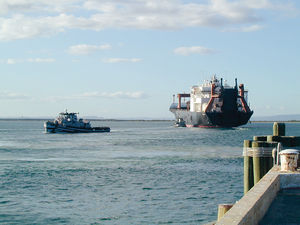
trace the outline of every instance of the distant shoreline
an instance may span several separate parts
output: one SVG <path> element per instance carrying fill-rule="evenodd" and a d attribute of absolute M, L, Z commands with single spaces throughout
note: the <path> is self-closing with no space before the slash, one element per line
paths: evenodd
<path fill-rule="evenodd" d="M 175 121 L 171 119 L 88 119 L 86 120 L 93 121 L 116 121 L 120 122 L 125 121 L 134 121 L 149 122 L 171 121 Z M 43 121 L 54 120 L 54 118 L 0 118 L 0 121 L 34 121 Z"/>
<path fill-rule="evenodd" d="M 251 121 L 248 123 L 272 123 L 276 122 L 285 123 L 299 123 L 300 121 L 298 120 L 293 120 L 283 121 L 279 120 L 276 120 L 272 121 Z"/>
<path fill-rule="evenodd" d="M 104 119 L 88 119 L 86 120 L 93 121 L 109 121 L 124 122 L 128 121 L 143 122 L 161 122 L 165 121 L 166 122 L 171 122 L 176 120 L 174 119 L 106 119 L 102 118 Z M 39 121 L 43 121 L 54 120 L 54 118 L 0 118 L 0 121 Z M 256 120 L 258 121 L 250 121 L 247 123 L 272 123 L 276 122 L 287 123 L 300 123 L 300 120 L 289 120 L 285 121 L 277 120 L 268 121 L 260 120 L 262 121 Z"/>

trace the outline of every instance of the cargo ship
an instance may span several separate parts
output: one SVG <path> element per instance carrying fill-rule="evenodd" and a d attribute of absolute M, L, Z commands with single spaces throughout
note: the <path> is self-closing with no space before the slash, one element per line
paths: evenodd
<path fill-rule="evenodd" d="M 186 127 L 222 127 L 226 128 L 237 127 L 248 123 L 249 120 L 253 113 L 248 104 L 248 91 L 244 89 L 243 83 L 238 86 L 237 79 L 235 79 L 235 86 L 224 85 L 222 77 L 220 80 L 214 75 L 209 81 L 205 81 L 204 84 L 193 86 L 190 93 L 181 93 L 177 94 L 178 102 L 175 102 L 175 95 L 173 95 L 173 102 L 171 105 L 169 110 L 175 115 L 176 122 L 180 121 L 184 121 Z"/>
<path fill-rule="evenodd" d="M 110 128 L 108 127 L 92 127 L 90 123 L 90 121 L 84 120 L 82 118 L 78 119 L 77 114 L 79 113 L 68 113 L 66 109 L 66 112 L 64 112 L 60 113 L 58 117 L 53 121 L 48 121 L 44 122 L 44 126 L 46 134 L 47 133 L 95 133 L 110 132 Z"/>

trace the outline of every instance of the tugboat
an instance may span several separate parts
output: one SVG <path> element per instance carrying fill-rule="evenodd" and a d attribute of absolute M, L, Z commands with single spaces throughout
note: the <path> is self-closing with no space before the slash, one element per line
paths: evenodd
<path fill-rule="evenodd" d="M 224 84 L 223 86 L 223 79 L 218 80 L 216 76 L 213 76 L 211 80 L 201 85 L 192 86 L 190 94 L 184 93 L 178 94 L 178 103 L 175 103 L 175 95 L 173 95 L 173 103 L 171 105 L 169 110 L 175 115 L 176 122 L 182 119 L 185 123 L 187 127 L 223 127 L 228 128 L 235 127 L 246 124 L 249 120 L 253 113 L 253 112 L 248 105 L 247 100 L 248 91 L 244 89 L 243 83 L 238 86 L 236 78 L 234 87 Z M 182 103 L 182 97 L 184 100 Z"/>
<path fill-rule="evenodd" d="M 66 109 L 66 112 L 64 112 L 60 113 L 58 117 L 53 121 L 50 121 L 44 122 L 44 126 L 46 134 L 47 133 L 91 133 L 110 132 L 110 128 L 108 127 L 91 127 L 90 121 L 83 120 L 82 118 L 78 119 L 77 114 L 79 113 L 68 113 Z"/>
<path fill-rule="evenodd" d="M 175 122 L 174 126 L 177 127 L 186 127 L 186 125 L 183 119 L 181 118 L 180 118 Z"/>

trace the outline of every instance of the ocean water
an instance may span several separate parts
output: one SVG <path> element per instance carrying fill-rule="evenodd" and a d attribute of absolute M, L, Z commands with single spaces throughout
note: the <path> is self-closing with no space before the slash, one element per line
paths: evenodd
<path fill-rule="evenodd" d="M 272 123 L 255 123 L 234 129 L 174 128 L 171 121 L 117 121 L 91 122 L 95 126 L 111 126 L 111 133 L 77 134 L 45 134 L 43 130 L 43 121 L 12 121 L 0 120 L 0 224 L 148 224 L 204 224 L 217 219 L 217 205 L 221 203 L 233 203 L 243 196 L 243 167 L 242 148 L 244 139 L 250 139 L 255 135 L 261 135 L 272 134 Z M 286 125 L 288 135 L 300 135 L 300 124 L 292 123 Z"/>

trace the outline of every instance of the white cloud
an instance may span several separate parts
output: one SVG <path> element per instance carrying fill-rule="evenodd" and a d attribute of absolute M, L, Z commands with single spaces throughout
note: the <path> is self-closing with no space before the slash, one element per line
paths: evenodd
<path fill-rule="evenodd" d="M 60 95 L 60 96 L 38 97 L 34 97 L 24 94 L 15 92 L 7 91 L 0 91 L 0 100 L 15 100 L 26 101 L 30 100 L 37 101 L 44 101 L 42 102 L 48 101 L 52 102 L 65 101 L 74 101 L 82 100 L 107 98 L 116 99 L 133 99 L 131 100 L 138 99 L 136 100 L 141 99 L 149 98 L 147 94 L 141 91 L 135 91 L 131 92 L 127 91 L 105 92 L 100 92 L 96 91 L 92 92 L 88 92 L 80 94 L 74 95 L 64 96 Z"/>
<path fill-rule="evenodd" d="M 109 58 L 107 59 L 106 59 L 101 60 L 105 63 L 120 63 L 124 62 L 127 63 L 125 62 L 132 63 L 136 63 L 141 61 L 143 59 L 137 58 Z"/>
<path fill-rule="evenodd" d="M 22 15 L 14 15 L 14 16 L 7 18 L 0 18 L 0 39 L 3 40 L 12 40 L 29 38 L 37 36 L 48 35 L 55 33 L 55 29 L 50 29 L 51 25 L 48 23 L 47 25 L 45 18 L 40 18 L 40 26 L 38 25 L 38 21 L 39 19 L 26 17 Z M 52 32 L 49 31 L 52 30 Z"/>
<path fill-rule="evenodd" d="M 92 92 L 88 92 L 77 95 L 67 96 L 53 96 L 46 99 L 44 100 L 48 101 L 52 101 L 54 102 L 58 101 L 75 100 L 82 100 L 98 98 L 112 98 L 131 99 L 143 99 L 148 97 L 148 95 L 143 92 L 139 91 L 133 92 L 126 92 L 122 91 L 112 92 L 111 93 L 107 92 L 101 92 L 96 91 Z"/>
<path fill-rule="evenodd" d="M 238 27 L 223 29 L 224 32 L 252 32 L 262 30 L 264 27 L 260 25 L 255 25 L 257 24 L 249 26 L 242 27 Z"/>
<path fill-rule="evenodd" d="M 9 59 L 0 59 L 0 63 L 3 64 L 12 64 L 10 65 L 15 64 L 19 62 L 20 62 L 20 60 L 11 58 L 7 58 Z"/>
<path fill-rule="evenodd" d="M 103 50 L 111 49 L 111 45 L 107 44 L 101 45 L 93 45 L 82 44 L 78 45 L 70 46 L 68 52 L 71 54 L 78 55 L 82 55 L 89 54 L 96 51 Z"/>
<path fill-rule="evenodd" d="M 87 98 L 95 98 L 99 97 L 112 98 L 120 98 L 135 99 L 139 99 L 147 97 L 147 95 L 143 92 L 137 91 L 139 92 L 127 92 L 119 91 L 117 92 L 110 93 L 104 92 L 90 92 L 82 94 L 81 96 Z"/>
<path fill-rule="evenodd" d="M 179 55 L 183 55 L 186 56 L 192 54 L 212 54 L 216 53 L 216 51 L 212 49 L 207 48 L 202 46 L 193 46 L 191 47 L 179 47 L 175 49 L 174 48 L 174 53 Z"/>
<path fill-rule="evenodd" d="M 270 110 L 272 107 L 270 105 L 266 105 L 265 108 L 265 109 Z"/>
<path fill-rule="evenodd" d="M 3 61 L 4 63 L 11 64 L 15 64 L 19 61 L 18 60 L 9 58 L 9 59 Z"/>
<path fill-rule="evenodd" d="M 187 27 L 213 27 L 221 29 L 234 26 L 251 26 L 264 20 L 262 11 L 276 11 L 291 12 L 296 10 L 291 3 L 277 3 L 281 1 L 259 0 L 214 0 L 206 1 L 160 0 L 150 0 L 146 1 L 136 0 L 88 0 L 84 1 L 78 0 L 55 0 L 51 1 L 41 0 L 2 0 L 0 3 L 0 40 L 13 40 L 29 38 L 40 36 L 48 36 L 71 29 L 88 29 L 97 31 L 105 29 L 118 28 L 149 29 L 157 29 L 166 30 L 181 29 Z"/>
<path fill-rule="evenodd" d="M 31 58 L 26 60 L 27 62 L 38 63 L 51 63 L 56 61 L 55 59 L 51 58 Z"/>
<path fill-rule="evenodd" d="M 1 92 L 0 93 L 0 99 L 3 100 L 26 100 L 31 98 L 31 97 L 27 95 L 14 92 L 3 91 Z"/>
<path fill-rule="evenodd" d="M 291 1 L 287 1 L 271 0 L 244 0 L 243 3 L 244 3 L 246 7 L 248 7 L 252 9 L 263 9 L 278 10 L 290 12 L 295 12 L 296 10 Z"/>
<path fill-rule="evenodd" d="M 251 32 L 260 30 L 264 28 L 263 26 L 259 25 L 250 25 L 252 26 L 243 27 L 241 31 L 244 32 Z"/>
<path fill-rule="evenodd" d="M 36 58 L 20 59 L 9 58 L 7 59 L 0 59 L 0 63 L 5 64 L 13 64 L 29 62 L 32 63 L 52 63 L 56 61 L 55 59 L 51 58 Z"/>
<path fill-rule="evenodd" d="M 4 15 L 13 13 L 14 14 L 19 13 L 17 14 L 24 13 L 30 13 L 43 14 L 51 12 L 55 12 L 59 13 L 64 12 L 71 12 L 77 10 L 78 10 L 78 6 L 79 0 L 54 0 L 50 1 L 44 0 L 1 0 L 0 3 L 0 15 Z"/>

